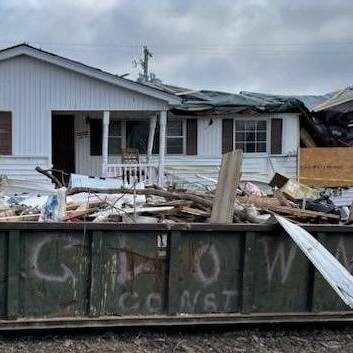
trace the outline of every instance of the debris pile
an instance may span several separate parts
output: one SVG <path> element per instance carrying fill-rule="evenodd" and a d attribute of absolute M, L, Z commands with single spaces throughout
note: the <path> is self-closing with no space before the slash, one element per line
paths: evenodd
<path fill-rule="evenodd" d="M 118 179 L 95 178 L 82 175 L 72 174 L 69 185 L 56 184 L 56 190 L 50 182 L 50 188 L 38 183 L 8 179 L 4 176 L 0 181 L 0 222 L 112 222 L 135 223 L 189 223 L 196 222 L 219 223 L 266 223 L 275 213 L 301 223 L 353 223 L 353 215 L 349 208 L 353 199 L 353 191 L 323 188 L 319 189 L 306 186 L 295 180 L 276 173 L 270 183 L 266 186 L 252 182 L 240 182 L 242 157 L 242 152 L 238 150 L 224 154 L 217 184 L 213 189 L 206 188 L 201 190 L 181 189 L 173 185 L 166 189 L 155 186 L 147 186 L 137 180 L 131 185 L 127 185 Z M 55 180 L 48 171 L 44 171 L 51 181 Z M 38 171 L 43 174 L 43 170 Z"/>

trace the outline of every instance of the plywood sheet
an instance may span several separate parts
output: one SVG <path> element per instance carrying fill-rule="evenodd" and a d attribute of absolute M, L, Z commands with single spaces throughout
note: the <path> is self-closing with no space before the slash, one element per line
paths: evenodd
<path fill-rule="evenodd" d="M 339 147 L 335 148 L 331 147 L 323 148 L 318 148 L 304 148 L 300 149 L 300 164 L 299 181 L 309 186 L 328 187 L 353 186 L 353 147 Z"/>

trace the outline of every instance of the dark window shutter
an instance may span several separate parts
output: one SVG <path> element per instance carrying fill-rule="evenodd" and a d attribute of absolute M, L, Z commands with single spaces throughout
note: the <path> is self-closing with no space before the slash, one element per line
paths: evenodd
<path fill-rule="evenodd" d="M 222 152 L 223 154 L 229 152 L 233 150 L 233 119 L 223 119 L 222 122 Z"/>
<path fill-rule="evenodd" d="M 90 119 L 90 155 L 93 156 L 98 156 L 102 155 L 102 134 L 103 130 L 102 119 Z"/>
<path fill-rule="evenodd" d="M 11 155 L 12 153 L 12 119 L 11 112 L 0 112 L 0 155 Z"/>
<path fill-rule="evenodd" d="M 282 152 L 282 119 L 272 119 L 271 122 L 271 154 L 281 154 Z"/>
<path fill-rule="evenodd" d="M 197 155 L 197 119 L 187 119 L 186 130 L 186 154 L 189 155 Z"/>

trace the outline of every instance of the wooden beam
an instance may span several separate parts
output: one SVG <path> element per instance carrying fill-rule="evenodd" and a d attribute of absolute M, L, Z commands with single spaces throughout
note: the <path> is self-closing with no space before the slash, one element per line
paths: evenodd
<path fill-rule="evenodd" d="M 210 223 L 233 223 L 233 218 L 237 187 L 240 180 L 243 150 L 234 150 L 223 155 L 221 168 L 219 174 L 215 197 L 211 214 Z"/>
<path fill-rule="evenodd" d="M 165 198 L 169 200 L 186 200 L 191 201 L 195 203 L 195 205 L 199 205 L 207 207 L 212 207 L 213 202 L 203 197 L 199 196 L 189 193 L 183 193 L 171 192 L 163 190 L 153 188 L 139 189 L 134 190 L 132 189 L 119 188 L 115 189 L 101 189 L 87 188 L 82 187 L 78 188 L 67 189 L 67 195 L 70 195 L 83 192 L 93 193 L 116 194 L 126 194 L 147 195 L 151 195 L 160 196 Z"/>

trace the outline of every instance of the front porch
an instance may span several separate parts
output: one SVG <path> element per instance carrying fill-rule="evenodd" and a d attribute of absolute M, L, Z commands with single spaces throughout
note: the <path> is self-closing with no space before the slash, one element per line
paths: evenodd
<path fill-rule="evenodd" d="M 138 111 L 54 111 L 52 115 L 52 163 L 54 169 L 61 170 L 68 174 L 73 173 L 95 176 L 118 178 L 123 181 L 126 186 L 133 185 L 136 181 L 141 181 L 148 185 L 153 184 L 164 185 L 164 171 L 166 147 L 166 133 L 167 111 Z M 134 151 L 135 158 L 131 160 L 123 157 L 130 151 Z"/>

